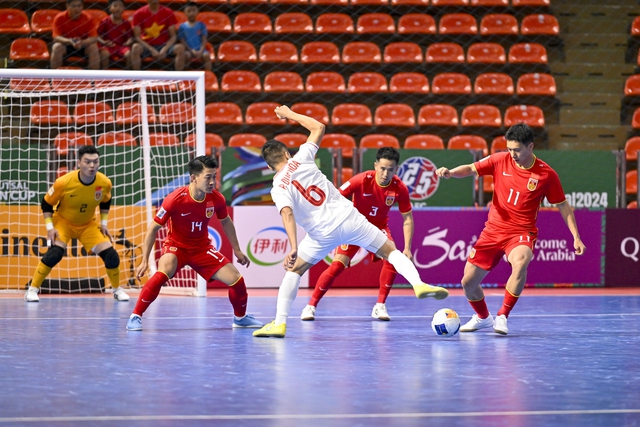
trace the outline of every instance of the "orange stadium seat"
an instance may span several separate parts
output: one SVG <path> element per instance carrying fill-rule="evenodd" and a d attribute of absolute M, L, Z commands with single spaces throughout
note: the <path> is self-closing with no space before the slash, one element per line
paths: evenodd
<path fill-rule="evenodd" d="M 485 175 L 482 177 L 483 181 L 483 192 L 488 193 L 493 193 L 494 189 L 494 185 L 493 176 L 491 175 Z M 476 180 L 476 190 L 478 186 Z"/>
<path fill-rule="evenodd" d="M 461 118 L 461 125 L 465 127 L 502 127 L 502 120 L 500 110 L 496 107 L 492 105 L 482 104 L 467 105 L 462 111 Z"/>
<path fill-rule="evenodd" d="M 550 5 L 550 0 L 512 0 L 512 6 L 517 8 L 518 7 L 549 7 Z"/>
<path fill-rule="evenodd" d="M 635 136 L 637 137 L 633 137 L 626 141 L 625 146 L 625 156 L 627 161 L 636 161 L 638 157 L 637 154 L 638 150 L 640 150 L 640 136 Z"/>
<path fill-rule="evenodd" d="M 218 134 L 212 133 L 205 133 L 205 151 L 207 155 L 213 155 L 215 150 L 217 152 L 224 149 L 224 143 L 222 138 Z M 191 134 L 187 136 L 184 142 L 187 145 L 194 148 L 196 147 L 196 134 Z"/>
<path fill-rule="evenodd" d="M 50 57 L 47 45 L 43 40 L 31 38 L 18 38 L 11 43 L 10 50 L 10 59 L 15 61 L 18 60 L 26 60 L 33 61 L 37 60 L 44 61 L 49 61 Z"/>
<path fill-rule="evenodd" d="M 81 90 L 91 90 L 93 87 L 91 80 L 77 79 L 60 79 L 56 78 L 51 80 L 53 90 L 56 91 Z M 79 67 L 60 67 L 60 69 L 82 69 Z"/>
<path fill-rule="evenodd" d="M 425 7 L 429 6 L 429 0 L 390 0 L 391 7 L 392 6 L 421 6 Z"/>
<path fill-rule="evenodd" d="M 439 7 L 450 6 L 460 7 L 469 5 L 469 0 L 431 0 L 431 5 Z"/>
<path fill-rule="evenodd" d="M 511 35 L 516 37 L 518 34 L 518 23 L 516 17 L 510 14 L 487 14 L 481 19 L 480 28 L 480 35 L 485 36 L 494 35 L 507 36 Z"/>
<path fill-rule="evenodd" d="M 638 170 L 631 170 L 633 171 L 628 171 L 626 174 L 626 194 L 637 194 L 638 190 Z"/>
<path fill-rule="evenodd" d="M 389 85 L 391 93 L 404 93 L 429 94 L 429 83 L 428 78 L 424 74 L 411 72 L 401 72 L 403 73 L 398 73 L 392 76 Z"/>
<path fill-rule="evenodd" d="M 375 110 L 374 117 L 374 124 L 377 126 L 411 127 L 415 126 L 416 123 L 413 109 L 409 105 L 401 103 L 380 104 Z"/>
<path fill-rule="evenodd" d="M 260 62 L 297 63 L 299 60 L 298 52 L 296 47 L 293 43 L 285 41 L 269 41 L 271 42 L 266 42 L 261 45 L 259 51 L 259 58 Z"/>
<path fill-rule="evenodd" d="M 252 71 L 228 71 L 223 75 L 221 83 L 221 88 L 223 92 L 228 92 L 232 91 L 241 92 L 262 92 L 261 83 L 258 74 Z"/>
<path fill-rule="evenodd" d="M 98 101 L 82 101 L 77 103 L 74 110 L 74 120 L 77 125 L 94 124 L 104 124 L 114 122 L 114 117 L 112 107 L 104 102 Z"/>
<path fill-rule="evenodd" d="M 444 104 L 428 104 L 421 107 L 418 114 L 418 124 L 421 126 L 444 126 L 448 127 L 453 126 L 458 126 L 459 120 L 457 111 L 453 106 Z"/>
<path fill-rule="evenodd" d="M 352 178 L 354 174 L 353 169 L 353 168 L 343 166 L 341 170 L 341 179 L 340 184 L 344 183 Z M 337 168 L 333 168 L 333 181 L 336 186 L 338 186 L 339 185 L 337 179 L 338 178 L 337 173 Z"/>
<path fill-rule="evenodd" d="M 61 101 L 48 101 L 37 101 L 31 106 L 30 113 L 30 119 L 33 124 L 40 125 L 47 125 L 54 124 L 67 125 L 72 123 L 72 121 L 67 104 Z"/>
<path fill-rule="evenodd" d="M 343 6 L 347 6 L 349 2 L 348 0 L 309 0 L 310 5 L 332 6 L 337 6 L 341 7 Z"/>
<path fill-rule="evenodd" d="M 555 80 L 552 75 L 543 73 L 529 73 L 521 75 L 518 79 L 516 87 L 516 91 L 518 95 L 532 95 L 555 96 L 557 91 Z"/>
<path fill-rule="evenodd" d="M 121 102 L 116 109 L 116 113 L 115 118 L 116 124 L 121 125 L 137 124 L 141 123 L 142 118 L 141 109 L 141 104 L 138 102 Z M 147 119 L 148 123 L 156 123 L 156 118 L 155 113 L 152 105 L 147 104 Z"/>
<path fill-rule="evenodd" d="M 395 22 L 392 16 L 386 13 L 366 13 L 358 17 L 356 24 L 356 32 L 359 34 L 394 34 L 396 30 L 395 26 Z"/>
<path fill-rule="evenodd" d="M 329 124 L 329 113 L 327 109 L 323 104 L 310 102 L 304 102 L 300 103 L 296 103 L 291 106 L 291 110 L 299 114 L 302 114 L 311 117 L 320 122 L 326 125 Z"/>
<path fill-rule="evenodd" d="M 507 145 L 506 138 L 503 136 L 496 136 L 492 141 L 490 154 L 494 154 L 498 152 L 503 152 L 508 151 L 507 149 Z"/>
<path fill-rule="evenodd" d="M 303 45 L 300 56 L 301 62 L 306 64 L 311 63 L 340 64 L 340 53 L 338 48 L 333 42 L 311 42 Z"/>
<path fill-rule="evenodd" d="M 532 127 L 545 127 L 545 122 L 544 113 L 539 107 L 531 105 L 515 105 L 507 108 L 504 114 L 504 124 L 506 127 L 510 127 L 518 123 L 525 123 Z"/>
<path fill-rule="evenodd" d="M 209 71 L 205 71 L 205 92 L 217 92 L 219 89 L 219 85 L 217 77 L 213 72 Z M 195 85 L 196 85 L 195 81 L 182 81 L 180 84 L 180 90 L 187 90 L 191 91 L 195 90 Z"/>
<path fill-rule="evenodd" d="M 386 79 L 382 74 L 375 72 L 359 72 L 351 75 L 348 80 L 347 89 L 349 93 L 366 93 L 387 92 L 388 88 Z"/>
<path fill-rule="evenodd" d="M 224 5 L 228 3 L 228 0 L 192 0 L 196 3 L 207 5 Z"/>
<path fill-rule="evenodd" d="M 511 46 L 509 50 L 508 59 L 509 63 L 517 64 L 522 63 L 529 63 L 548 64 L 548 57 L 546 48 L 542 45 L 537 43 L 518 43 Z"/>
<path fill-rule="evenodd" d="M 309 1 L 310 0 L 269 0 L 270 4 L 278 4 L 295 5 L 299 5 L 304 6 L 308 5 Z"/>
<path fill-rule="evenodd" d="M 308 135 L 303 134 L 299 133 L 285 133 L 279 134 L 273 138 L 284 143 L 287 147 L 292 148 L 297 148 L 299 147 L 308 140 Z"/>
<path fill-rule="evenodd" d="M 464 63 L 465 59 L 463 47 L 456 43 L 444 42 L 442 43 L 433 43 L 427 47 L 425 55 L 425 61 L 428 63 Z"/>
<path fill-rule="evenodd" d="M 633 129 L 640 129 L 640 108 L 637 108 L 634 112 L 632 119 L 632 123 L 631 124 Z"/>
<path fill-rule="evenodd" d="M 268 34 L 273 32 L 273 27 L 270 19 L 268 15 L 262 13 L 250 12 L 239 13 L 233 21 L 233 32 L 238 33 L 251 33 Z"/>
<path fill-rule="evenodd" d="M 380 63 L 382 56 L 378 44 L 370 42 L 350 42 L 343 47 L 342 54 L 342 60 L 344 64 L 355 63 Z"/>
<path fill-rule="evenodd" d="M 331 124 L 339 126 L 345 125 L 348 126 L 371 126 L 373 122 L 371 112 L 368 106 L 364 104 L 348 103 L 338 104 L 333 108 L 331 116 Z"/>
<path fill-rule="evenodd" d="M 444 143 L 441 137 L 436 135 L 426 134 L 419 134 L 415 135 L 412 135 L 406 138 L 404 144 L 404 149 L 420 149 L 427 150 L 444 149 Z"/>
<path fill-rule="evenodd" d="M 126 20 L 130 21 L 132 24 L 133 18 L 134 13 L 135 15 L 135 10 L 126 10 L 122 12 L 123 19 Z"/>
<path fill-rule="evenodd" d="M 197 20 L 204 23 L 206 27 L 209 34 L 214 33 L 219 33 L 228 34 L 232 32 L 232 26 L 231 21 L 227 14 L 220 12 L 203 11 L 197 14 Z"/>
<path fill-rule="evenodd" d="M 313 72 L 308 75 L 306 79 L 306 92 L 321 92 L 344 93 L 346 89 L 345 81 L 342 75 L 336 72 Z"/>
<path fill-rule="evenodd" d="M 76 147 L 82 146 L 93 145 L 93 141 L 90 136 L 83 132 L 62 132 L 55 137 L 54 141 L 54 145 L 59 156 L 67 156 L 70 149 L 72 150 Z"/>
<path fill-rule="evenodd" d="M 389 2 L 389 0 L 350 0 L 350 5 L 353 6 L 388 6 Z"/>
<path fill-rule="evenodd" d="M 439 21 L 439 33 L 445 35 L 476 35 L 478 32 L 478 28 L 476 20 L 473 15 L 466 13 L 453 13 L 449 14 L 446 14 L 441 17 Z"/>
<path fill-rule="evenodd" d="M 56 15 L 63 11 L 56 9 L 41 9 L 34 12 L 31 16 L 31 28 L 34 33 L 38 35 L 49 33 L 51 33 L 54 19 Z"/>
<path fill-rule="evenodd" d="M 624 91 L 624 96 L 640 96 L 640 74 L 637 74 L 629 76 L 625 82 Z"/>
<path fill-rule="evenodd" d="M 107 145 L 110 146 L 137 146 L 136 140 L 130 133 L 124 132 L 108 132 L 101 135 L 98 139 L 97 146 L 103 146 Z"/>
<path fill-rule="evenodd" d="M 499 43 L 473 43 L 467 50 L 467 62 L 471 64 L 475 63 L 496 64 L 506 64 L 506 54 L 504 49 Z"/>
<path fill-rule="evenodd" d="M 486 141 L 485 139 L 479 136 L 475 135 L 458 135 L 450 138 L 448 142 L 447 148 L 453 150 L 481 150 L 486 157 L 488 151 Z"/>
<path fill-rule="evenodd" d="M 231 4 L 246 5 L 266 5 L 268 4 L 268 0 L 229 0 L 230 5 Z"/>
<path fill-rule="evenodd" d="M 313 33 L 313 22 L 309 15 L 305 13 L 283 13 L 276 17 L 274 26 L 276 34 L 309 34 Z"/>
<path fill-rule="evenodd" d="M 548 35 L 557 36 L 560 32 L 559 24 L 557 20 L 553 15 L 547 14 L 532 14 L 524 17 L 521 22 L 521 34 L 526 35 Z"/>
<path fill-rule="evenodd" d="M 218 60 L 222 62 L 256 62 L 257 58 L 256 49 L 252 43 L 245 41 L 225 41 L 220 44 L 218 48 Z"/>
<path fill-rule="evenodd" d="M 636 209 L 638 208 L 638 204 L 636 200 L 632 201 L 627 205 L 627 209 Z"/>
<path fill-rule="evenodd" d="M 385 46 L 383 57 L 385 63 L 423 63 L 423 56 L 421 47 L 417 43 L 409 42 L 393 42 L 395 43 L 390 43 Z"/>
<path fill-rule="evenodd" d="M 302 77 L 296 72 L 282 71 L 276 71 L 270 73 L 265 76 L 263 85 L 265 92 L 303 92 L 304 89 Z"/>
<path fill-rule="evenodd" d="M 395 136 L 388 134 L 370 134 L 364 136 L 360 139 L 359 146 L 362 149 L 378 149 L 384 147 L 390 147 L 398 149 L 401 147 L 398 140 Z"/>
<path fill-rule="evenodd" d="M 254 147 L 259 148 L 263 146 L 267 140 L 263 135 L 255 133 L 239 133 L 231 136 L 228 142 L 228 147 Z"/>
<path fill-rule="evenodd" d="M 316 26 L 315 24 L 316 33 L 321 34 L 352 34 L 356 31 L 352 19 L 349 15 L 342 13 L 326 13 L 319 15 L 316 19 Z"/>
<path fill-rule="evenodd" d="M 241 125 L 243 122 L 242 112 L 240 108 L 237 104 L 230 102 L 215 102 L 205 105 L 205 124 L 222 124 Z"/>
<path fill-rule="evenodd" d="M 514 95 L 514 86 L 512 78 L 508 74 L 502 73 L 485 73 L 477 76 L 474 85 L 474 94 L 509 95 Z"/>
<path fill-rule="evenodd" d="M 249 105 L 245 112 L 245 123 L 249 125 L 268 125 L 285 126 L 286 121 L 278 118 L 274 112 L 274 111 L 280 104 L 273 102 L 257 102 Z"/>
<path fill-rule="evenodd" d="M 181 145 L 180 141 L 176 135 L 170 133 L 162 132 L 155 132 L 149 134 L 149 142 L 150 146 L 177 146 Z"/>
<path fill-rule="evenodd" d="M 31 29 L 28 18 L 25 12 L 19 9 L 8 8 L 4 9 L 0 9 L 0 34 L 21 35 L 27 35 L 31 33 Z"/>
<path fill-rule="evenodd" d="M 435 20 L 431 15 L 419 13 L 410 13 L 401 16 L 398 20 L 398 25 L 397 30 L 398 34 L 436 34 L 436 29 L 437 29 Z"/>
<path fill-rule="evenodd" d="M 107 12 L 103 10 L 99 9 L 84 9 L 84 13 L 85 12 L 89 15 L 90 15 L 96 26 L 98 26 L 102 20 L 108 16 Z"/>
<path fill-rule="evenodd" d="M 356 146 L 355 139 L 351 135 L 340 133 L 333 133 L 329 134 L 325 134 L 321 141 L 321 147 L 332 148 L 336 149 L 338 148 L 342 149 L 342 153 L 343 157 L 353 157 L 353 150 Z"/>
<path fill-rule="evenodd" d="M 636 16 L 638 17 L 635 17 L 632 23 L 630 32 L 632 36 L 640 36 L 640 16 Z"/>
<path fill-rule="evenodd" d="M 190 102 L 171 102 L 161 106 L 159 114 L 159 123 L 168 124 L 194 123 L 196 119 L 195 116 L 195 108 Z"/>
<path fill-rule="evenodd" d="M 509 5 L 509 0 L 471 0 L 470 5 L 474 7 L 508 7 Z"/>
<path fill-rule="evenodd" d="M 461 73 L 440 73 L 433 78 L 432 83 L 432 93 L 437 94 L 471 94 L 471 90 L 472 86 L 469 77 Z"/>
<path fill-rule="evenodd" d="M 45 91 L 51 91 L 51 86 L 49 80 L 40 79 L 22 78 L 11 78 L 10 82 L 10 86 L 11 90 L 16 91 L 34 92 Z"/>

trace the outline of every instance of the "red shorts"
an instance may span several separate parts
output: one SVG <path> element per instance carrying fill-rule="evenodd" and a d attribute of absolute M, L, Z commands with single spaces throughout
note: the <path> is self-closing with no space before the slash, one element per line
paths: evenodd
<path fill-rule="evenodd" d="M 484 270 L 490 271 L 498 264 L 503 255 L 509 255 L 514 248 L 521 245 L 528 246 L 533 252 L 538 233 L 530 232 L 526 232 L 518 234 L 512 232 L 508 233 L 500 232 L 485 228 L 470 253 L 468 260 L 471 263 Z"/>
<path fill-rule="evenodd" d="M 344 244 L 336 248 L 336 256 L 338 254 L 347 256 L 351 261 L 360 248 L 360 246 L 354 245 Z M 391 233 L 388 227 L 380 229 L 387 237 L 389 240 L 393 241 Z M 368 255 L 372 262 L 380 261 L 383 258 L 379 258 L 376 254 L 370 252 Z"/>
<path fill-rule="evenodd" d="M 109 51 L 111 59 L 116 60 L 123 59 L 128 52 L 130 51 L 130 47 L 126 46 L 113 46 L 111 47 L 105 46 L 100 47 L 106 49 Z"/>
<path fill-rule="evenodd" d="M 164 242 L 162 249 L 162 255 L 169 253 L 173 254 L 178 258 L 178 263 L 175 274 L 182 269 L 185 265 L 189 265 L 192 269 L 206 280 L 209 281 L 221 268 L 230 263 L 228 259 L 211 245 L 206 247 L 191 249 L 180 248 L 171 245 L 171 242 Z"/>

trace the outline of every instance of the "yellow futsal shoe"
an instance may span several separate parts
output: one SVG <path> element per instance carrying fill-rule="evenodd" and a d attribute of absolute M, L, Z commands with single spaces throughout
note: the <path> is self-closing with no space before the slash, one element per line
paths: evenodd
<path fill-rule="evenodd" d="M 432 297 L 438 300 L 447 298 L 449 294 L 448 290 L 442 287 L 434 286 L 424 283 L 417 285 L 413 286 L 414 291 L 418 299 L 422 299 Z"/>
<path fill-rule="evenodd" d="M 253 333 L 253 337 L 271 337 L 284 338 L 286 333 L 286 324 L 275 325 L 275 321 L 272 321 Z"/>

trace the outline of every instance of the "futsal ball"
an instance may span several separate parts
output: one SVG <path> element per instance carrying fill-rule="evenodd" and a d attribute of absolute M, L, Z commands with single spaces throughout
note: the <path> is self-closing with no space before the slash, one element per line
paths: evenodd
<path fill-rule="evenodd" d="M 431 324 L 433 330 L 438 336 L 447 337 L 452 337 L 457 334 L 460 328 L 460 320 L 458 314 L 453 310 L 448 308 L 444 308 L 437 311 L 433 316 Z"/>

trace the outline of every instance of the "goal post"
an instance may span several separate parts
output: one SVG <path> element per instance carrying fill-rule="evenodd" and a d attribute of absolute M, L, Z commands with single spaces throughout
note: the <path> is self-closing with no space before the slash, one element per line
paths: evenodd
<path fill-rule="evenodd" d="M 142 286 L 134 277 L 145 233 L 164 197 L 174 189 L 189 182 L 187 163 L 192 157 L 205 154 L 205 72 L 51 70 L 25 69 L 0 69 L 0 113 L 0 290 L 25 289 L 41 256 L 46 252 L 46 234 L 39 202 L 56 178 L 77 168 L 76 150 L 80 145 L 96 145 L 100 153 L 100 169 L 112 182 L 112 205 L 108 225 L 121 259 L 121 286 L 135 288 Z M 68 243 L 66 256 L 52 271 L 43 288 L 44 292 L 100 291 L 109 286 L 102 261 L 74 239 Z M 206 281 L 186 267 L 162 290 L 206 297 Z M 160 232 L 150 262 L 150 273 L 155 272 L 154 255 L 159 254 L 159 244 L 167 235 L 164 227 Z"/>

